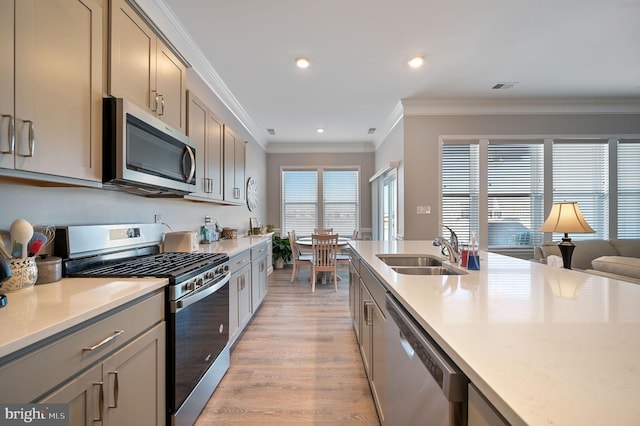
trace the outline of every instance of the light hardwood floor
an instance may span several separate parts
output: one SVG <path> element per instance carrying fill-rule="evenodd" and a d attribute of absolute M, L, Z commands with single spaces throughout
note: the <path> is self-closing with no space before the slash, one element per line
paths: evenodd
<path fill-rule="evenodd" d="M 231 366 L 197 421 L 195 426 L 216 425 L 380 425 L 355 337 L 348 307 L 348 272 L 343 265 L 340 272 L 339 291 L 335 293 L 333 285 L 317 285 L 315 293 L 311 293 L 308 268 L 303 267 L 294 283 L 289 282 L 291 269 L 276 270 L 269 276 L 267 297 L 231 352 Z"/>

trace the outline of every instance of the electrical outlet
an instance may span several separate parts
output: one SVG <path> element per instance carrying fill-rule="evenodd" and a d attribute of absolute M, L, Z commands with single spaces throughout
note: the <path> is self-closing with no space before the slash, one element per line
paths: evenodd
<path fill-rule="evenodd" d="M 417 214 L 420 215 L 429 215 L 431 212 L 431 206 L 417 206 Z"/>
<path fill-rule="evenodd" d="M 162 215 L 160 214 L 156 214 L 155 213 L 154 218 L 155 223 L 161 223 L 162 221 Z"/>

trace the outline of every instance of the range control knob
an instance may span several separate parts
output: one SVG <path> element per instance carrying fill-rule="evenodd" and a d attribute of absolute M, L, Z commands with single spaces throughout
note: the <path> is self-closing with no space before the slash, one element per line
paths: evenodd
<path fill-rule="evenodd" d="M 204 282 L 202 278 L 197 278 L 196 281 L 195 288 L 198 288 L 202 286 Z"/>
<path fill-rule="evenodd" d="M 195 283 L 192 281 L 185 283 L 185 288 L 187 291 L 191 291 L 195 289 Z"/>
<path fill-rule="evenodd" d="M 205 277 L 205 279 L 209 280 L 214 278 L 214 272 L 208 271 L 210 272 L 206 272 Z"/>

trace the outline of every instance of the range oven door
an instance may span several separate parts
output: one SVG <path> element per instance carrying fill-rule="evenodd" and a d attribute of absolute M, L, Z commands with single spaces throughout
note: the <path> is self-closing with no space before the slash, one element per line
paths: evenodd
<path fill-rule="evenodd" d="M 198 291 L 190 294 L 179 300 L 169 302 L 168 347 L 168 408 L 173 413 L 180 407 L 220 353 L 228 343 L 229 335 L 229 273 L 223 279 L 210 285 L 206 285 Z"/>

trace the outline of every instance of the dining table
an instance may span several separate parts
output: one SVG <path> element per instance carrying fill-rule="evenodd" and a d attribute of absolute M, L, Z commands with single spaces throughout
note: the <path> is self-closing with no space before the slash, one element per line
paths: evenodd
<path fill-rule="evenodd" d="M 296 244 L 302 249 L 307 249 L 310 251 L 312 247 L 312 237 L 301 237 L 296 239 Z M 338 237 L 337 250 L 338 254 L 347 248 L 349 243 L 352 239 L 348 237 Z M 327 283 L 327 277 L 324 272 L 320 272 L 318 281 L 323 284 Z M 337 280 L 341 281 L 341 278 L 338 274 Z"/>

